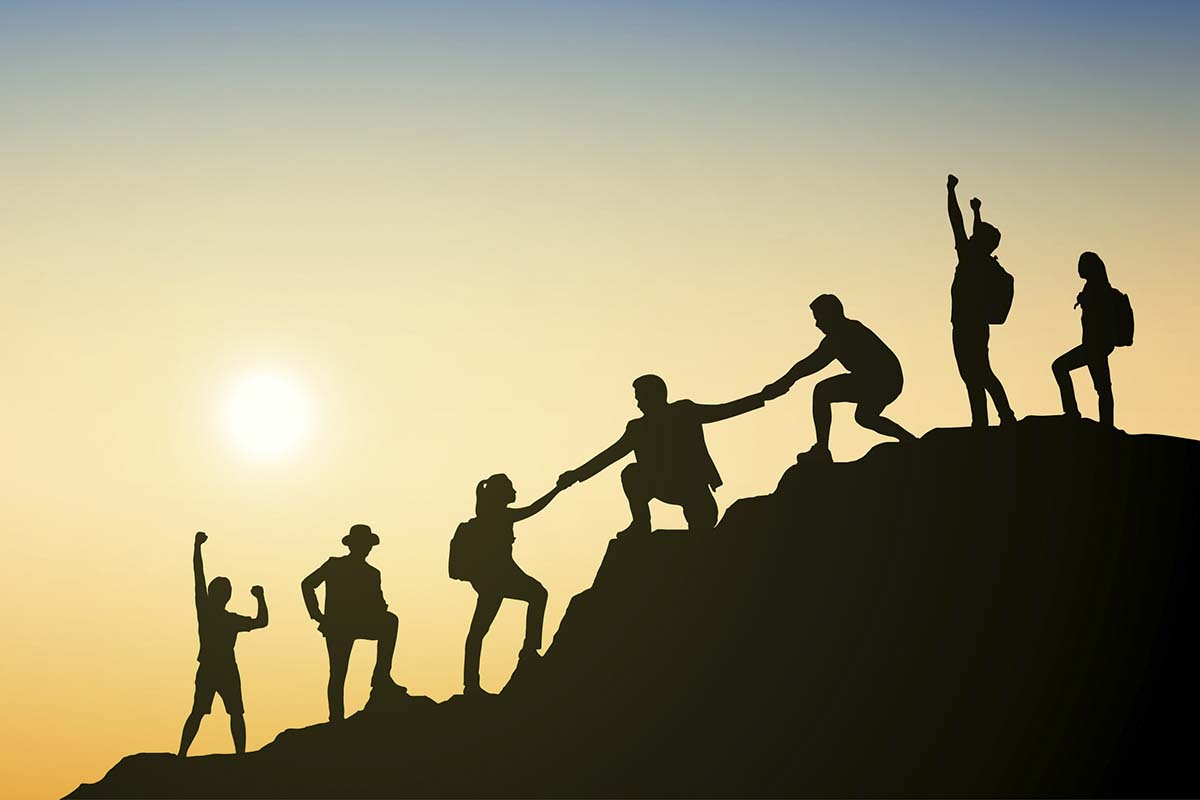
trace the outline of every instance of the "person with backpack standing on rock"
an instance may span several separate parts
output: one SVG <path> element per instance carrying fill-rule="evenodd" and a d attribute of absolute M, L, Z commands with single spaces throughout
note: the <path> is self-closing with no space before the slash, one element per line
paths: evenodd
<path fill-rule="evenodd" d="M 1081 307 L 1082 343 L 1055 359 L 1052 370 L 1060 391 L 1064 415 L 1080 418 L 1070 372 L 1084 366 L 1088 368 L 1098 399 L 1100 423 L 1109 426 L 1114 426 L 1114 403 L 1108 357 L 1116 346 L 1132 345 L 1133 329 L 1133 313 L 1127 296 L 1111 286 L 1104 263 L 1096 253 L 1088 251 L 1081 254 L 1078 261 L 1078 275 L 1085 280 L 1085 287 L 1077 296 L 1075 307 Z"/>
<path fill-rule="evenodd" d="M 524 572 L 513 560 L 514 524 L 534 516 L 548 505 L 563 488 L 558 485 L 526 508 L 510 508 L 517 496 L 511 480 L 505 474 L 496 474 L 476 484 L 476 517 L 459 525 L 452 540 L 449 565 L 450 577 L 470 582 L 477 593 L 476 605 L 465 644 L 464 669 L 464 696 L 487 695 L 480 685 L 480 664 L 482 643 L 504 599 L 509 598 L 527 602 L 525 639 L 519 658 L 518 668 L 540 658 L 543 623 L 548 593 L 541 583 Z"/>
<path fill-rule="evenodd" d="M 962 213 L 956 195 L 957 177 L 949 175 L 947 179 L 948 209 L 958 260 L 952 285 L 952 343 L 959 373 L 967 389 L 972 427 L 988 427 L 987 396 L 991 396 L 1002 425 L 1016 421 L 1003 386 L 990 365 L 989 354 L 990 325 L 1004 323 L 1012 301 L 1012 279 L 993 255 L 1000 242 L 1000 231 L 980 218 L 981 203 L 976 197 L 970 201 L 975 218 L 971 237 L 966 234 Z"/>

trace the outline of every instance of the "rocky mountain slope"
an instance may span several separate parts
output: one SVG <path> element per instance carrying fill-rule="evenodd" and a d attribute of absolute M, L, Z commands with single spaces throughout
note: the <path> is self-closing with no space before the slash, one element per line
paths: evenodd
<path fill-rule="evenodd" d="M 379 698 L 345 723 L 286 731 L 257 753 L 180 759 L 164 754 L 129 755 L 96 784 L 81 785 L 70 797 L 481 797 L 1009 796 L 1199 796 L 1200 776 L 1192 767 L 1200 708 L 1200 655 L 1196 641 L 1200 443 L 1160 436 L 1131 436 L 1078 420 L 1031 418 L 1007 428 L 934 430 L 913 445 L 882 445 L 855 463 L 793 466 L 772 495 L 736 502 L 713 535 L 666 532 L 611 543 L 592 588 L 574 598 L 544 659 L 515 675 L 502 695 L 492 698 Z"/>

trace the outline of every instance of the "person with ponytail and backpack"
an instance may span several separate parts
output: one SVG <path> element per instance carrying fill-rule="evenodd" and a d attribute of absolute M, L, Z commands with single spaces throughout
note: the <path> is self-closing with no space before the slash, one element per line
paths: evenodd
<path fill-rule="evenodd" d="M 1100 423 L 1107 426 L 1114 425 L 1114 403 L 1108 357 L 1116 347 L 1132 344 L 1133 322 L 1132 310 L 1127 296 L 1113 287 L 1109 280 L 1104 262 L 1096 253 L 1088 251 L 1081 254 L 1078 261 L 1078 274 L 1086 283 L 1074 306 L 1081 308 L 1082 343 L 1055 359 L 1052 370 L 1060 391 L 1064 415 L 1071 417 L 1080 418 L 1070 372 L 1084 366 L 1088 368 L 1098 399 Z"/>
<path fill-rule="evenodd" d="M 546 507 L 562 489 L 558 485 L 529 506 L 518 508 L 509 507 L 516 499 L 516 492 L 510 479 L 505 474 L 496 474 L 476 484 L 476 516 L 459 526 L 451 543 L 449 577 L 470 582 L 478 595 L 465 646 L 464 671 L 464 695 L 488 695 L 480 686 L 479 673 L 482 643 L 504 599 L 509 598 L 528 602 L 525 637 L 519 659 L 519 666 L 540 657 L 543 622 L 548 593 L 541 583 L 524 572 L 513 560 L 514 524 L 533 516 Z"/>

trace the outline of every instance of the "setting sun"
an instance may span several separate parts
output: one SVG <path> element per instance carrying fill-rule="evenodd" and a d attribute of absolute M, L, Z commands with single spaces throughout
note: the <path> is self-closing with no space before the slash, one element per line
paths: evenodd
<path fill-rule="evenodd" d="M 227 398 L 225 406 L 225 427 L 233 443 L 243 452 L 258 457 L 277 456 L 293 450 L 307 432 L 309 417 L 308 405 L 303 395 L 291 382 L 278 376 L 260 374 L 243 379 L 233 387 Z"/>

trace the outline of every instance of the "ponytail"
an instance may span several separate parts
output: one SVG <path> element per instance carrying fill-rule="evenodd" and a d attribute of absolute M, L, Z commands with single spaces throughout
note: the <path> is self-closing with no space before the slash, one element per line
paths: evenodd
<path fill-rule="evenodd" d="M 497 504 L 494 492 L 497 483 L 504 484 L 511 483 L 504 473 L 498 473 L 478 482 L 476 489 L 476 517 L 492 512 Z"/>

